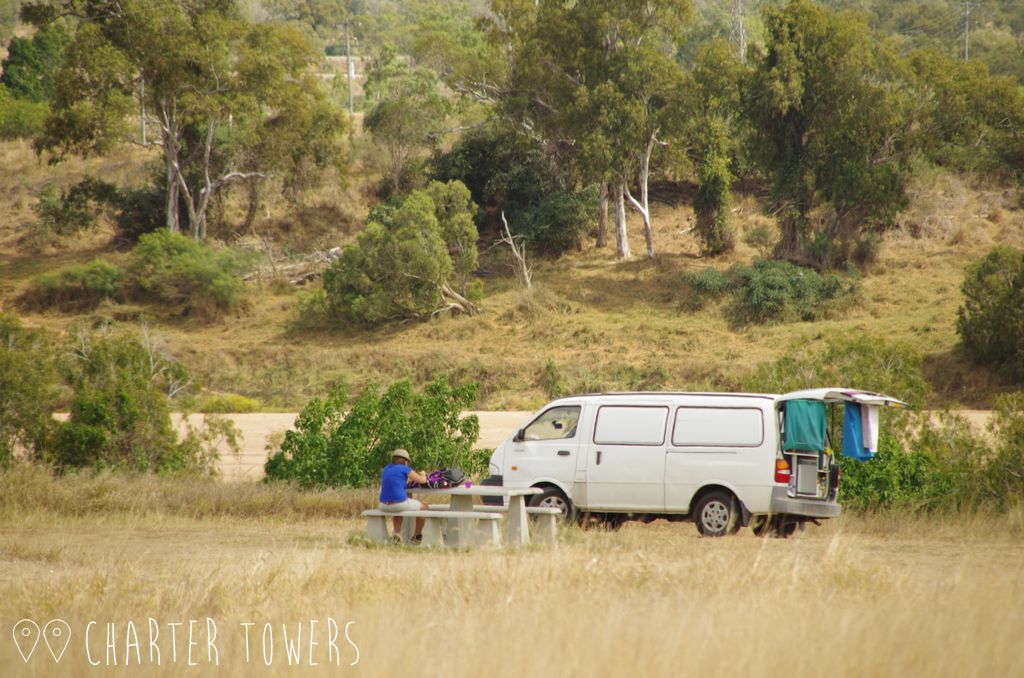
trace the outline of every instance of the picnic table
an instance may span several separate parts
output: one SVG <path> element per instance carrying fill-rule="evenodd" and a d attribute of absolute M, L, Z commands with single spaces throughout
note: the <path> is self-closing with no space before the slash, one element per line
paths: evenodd
<path fill-rule="evenodd" d="M 514 488 L 498 486 L 473 486 L 469 487 L 460 486 L 449 488 L 437 489 L 413 487 L 406 490 L 409 494 L 425 497 L 441 495 L 451 497 L 450 510 L 462 512 L 473 512 L 474 497 L 508 497 L 508 509 L 505 524 L 504 545 L 524 545 L 530 543 L 530 539 L 526 507 L 526 501 L 529 496 L 543 494 L 541 488 Z M 449 521 L 448 534 L 445 540 L 451 545 L 460 546 L 460 534 L 469 534 L 471 520 L 463 519 L 454 519 Z"/>

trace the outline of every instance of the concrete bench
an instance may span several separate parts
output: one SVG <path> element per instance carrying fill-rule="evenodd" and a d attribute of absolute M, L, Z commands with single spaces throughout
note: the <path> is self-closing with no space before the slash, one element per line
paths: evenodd
<path fill-rule="evenodd" d="M 535 532 L 534 536 L 537 542 L 552 543 L 556 540 L 558 518 L 561 514 L 561 510 L 556 508 L 542 507 L 531 507 L 526 507 L 527 516 L 533 516 Z M 508 506 L 475 505 L 473 509 L 475 513 L 489 512 L 494 513 L 508 513 Z M 429 509 L 443 511 L 449 508 L 449 504 L 431 504 Z M 403 523 L 403 533 L 407 531 Z"/>
<path fill-rule="evenodd" d="M 422 537 L 422 544 L 429 546 L 443 546 L 445 542 L 444 534 L 450 521 L 454 521 L 460 534 L 465 535 L 474 534 L 475 526 L 475 540 L 464 540 L 463 544 L 475 542 L 476 545 L 501 545 L 499 522 L 502 517 L 500 513 L 492 512 L 466 512 L 439 510 L 426 510 L 406 511 L 394 513 L 375 509 L 365 511 L 361 514 L 367 518 L 367 538 L 376 543 L 388 543 L 387 520 L 398 516 L 404 519 L 424 518 L 425 522 Z M 403 532 L 413 524 L 413 520 L 403 520 Z"/>

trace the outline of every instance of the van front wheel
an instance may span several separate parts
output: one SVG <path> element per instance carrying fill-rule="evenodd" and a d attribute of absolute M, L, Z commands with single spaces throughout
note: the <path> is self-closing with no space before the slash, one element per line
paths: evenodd
<path fill-rule="evenodd" d="M 570 503 L 563 493 L 559 489 L 552 487 L 545 487 L 542 494 L 531 496 L 529 502 L 529 507 L 558 508 L 562 514 L 560 520 L 567 521 L 573 516 L 573 509 Z"/>
<path fill-rule="evenodd" d="M 737 502 L 731 494 L 719 491 L 714 491 L 705 495 L 697 502 L 694 512 L 694 522 L 701 535 L 711 537 L 719 537 L 735 533 L 740 529 Z"/>

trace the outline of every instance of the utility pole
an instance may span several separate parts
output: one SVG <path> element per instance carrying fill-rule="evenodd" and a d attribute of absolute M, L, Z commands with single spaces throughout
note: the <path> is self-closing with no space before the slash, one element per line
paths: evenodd
<path fill-rule="evenodd" d="M 964 18 L 964 33 L 963 56 L 965 63 L 969 58 L 969 27 L 970 5 L 970 0 L 964 0 L 964 10 L 963 14 Z"/>
<path fill-rule="evenodd" d="M 348 91 L 348 103 L 350 114 L 354 114 L 353 83 L 355 69 L 352 61 L 350 41 L 349 21 L 345 21 L 345 28 L 346 50 L 346 64 Z"/>
<path fill-rule="evenodd" d="M 745 30 L 744 13 L 745 15 L 744 0 L 732 0 L 732 24 L 730 34 L 731 40 L 737 46 L 739 58 L 741 62 L 745 62 L 747 48 Z"/>

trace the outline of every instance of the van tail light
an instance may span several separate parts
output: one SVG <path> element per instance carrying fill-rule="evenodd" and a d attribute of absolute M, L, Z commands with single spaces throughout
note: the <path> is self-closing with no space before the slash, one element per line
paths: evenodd
<path fill-rule="evenodd" d="M 776 459 L 774 479 L 776 483 L 788 484 L 791 474 L 789 463 L 784 459 Z"/>

